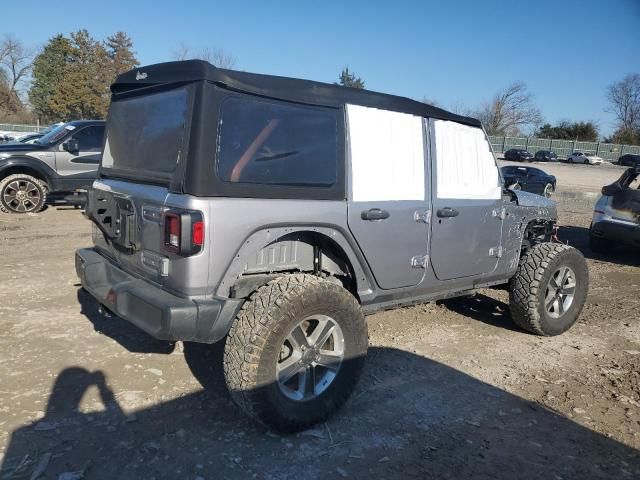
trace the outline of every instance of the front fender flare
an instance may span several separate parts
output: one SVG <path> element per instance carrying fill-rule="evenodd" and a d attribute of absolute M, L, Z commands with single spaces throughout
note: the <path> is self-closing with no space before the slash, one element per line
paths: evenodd
<path fill-rule="evenodd" d="M 9 170 L 18 169 L 21 167 L 36 171 L 47 183 L 50 189 L 52 188 L 57 174 L 52 168 L 40 160 L 29 156 L 23 155 L 25 156 L 13 156 L 4 160 L 0 160 L 0 178 L 6 176 L 2 173 Z"/>

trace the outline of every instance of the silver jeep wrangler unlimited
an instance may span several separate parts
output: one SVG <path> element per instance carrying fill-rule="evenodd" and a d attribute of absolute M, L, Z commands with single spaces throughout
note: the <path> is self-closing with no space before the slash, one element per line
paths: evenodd
<path fill-rule="evenodd" d="M 508 285 L 513 320 L 522 328 L 540 335 L 557 335 L 568 329 L 578 318 L 588 293 L 587 263 L 576 249 L 549 241 L 556 218 L 555 204 L 541 196 L 505 190 L 488 140 L 479 121 L 404 98 L 309 81 L 217 69 L 202 60 L 151 65 L 120 75 L 113 86 L 102 162 L 88 199 L 87 214 L 94 224 L 94 247 L 77 251 L 76 268 L 83 287 L 104 307 L 158 339 L 225 343 L 224 372 L 231 395 L 243 409 L 261 423 L 282 431 L 298 431 L 325 419 L 348 399 L 362 370 L 368 342 L 365 315 L 383 309 L 474 293 L 477 288 Z"/>

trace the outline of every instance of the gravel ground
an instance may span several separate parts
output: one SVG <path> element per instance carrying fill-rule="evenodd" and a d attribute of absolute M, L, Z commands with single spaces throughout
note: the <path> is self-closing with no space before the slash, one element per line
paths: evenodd
<path fill-rule="evenodd" d="M 157 342 L 119 319 L 100 317 L 94 303 L 79 290 L 73 266 L 73 250 L 90 243 L 89 223 L 75 210 L 56 205 L 37 215 L 0 217 L 0 478 L 47 478 L 67 480 L 81 478 L 289 479 L 312 478 L 533 478 L 537 479 L 640 478 L 640 259 L 637 251 L 620 250 L 604 257 L 593 254 L 587 247 L 587 231 L 597 188 L 620 175 L 620 169 L 557 165 L 541 167 L 559 176 L 560 238 L 581 249 L 588 258 L 592 288 L 581 320 L 565 335 L 544 339 L 519 331 L 510 321 L 505 290 L 487 290 L 474 297 L 387 311 L 368 317 L 371 347 L 364 375 L 349 403 L 327 423 L 299 435 L 283 436 L 264 430 L 241 415 L 222 387 L 220 346 Z"/>

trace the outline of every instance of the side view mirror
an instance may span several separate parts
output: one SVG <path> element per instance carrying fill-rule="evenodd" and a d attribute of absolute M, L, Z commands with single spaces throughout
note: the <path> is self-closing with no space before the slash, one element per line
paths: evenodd
<path fill-rule="evenodd" d="M 80 150 L 78 141 L 74 139 L 71 139 L 62 144 L 62 148 L 66 151 L 70 153 L 76 153 Z"/>

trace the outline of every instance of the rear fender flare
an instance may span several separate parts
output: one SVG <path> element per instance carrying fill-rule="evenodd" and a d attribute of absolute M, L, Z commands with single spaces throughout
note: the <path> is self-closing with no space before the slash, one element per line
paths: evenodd
<path fill-rule="evenodd" d="M 335 228 L 327 227 L 287 226 L 262 229 L 250 235 L 237 252 L 224 274 L 221 281 L 216 290 L 216 294 L 223 297 L 227 297 L 236 280 L 242 275 L 245 266 L 250 258 L 266 247 L 296 233 L 319 235 L 341 248 L 352 268 L 358 299 L 362 302 L 375 296 L 373 278 L 362 254 L 353 243 L 348 240 L 345 235 Z"/>

